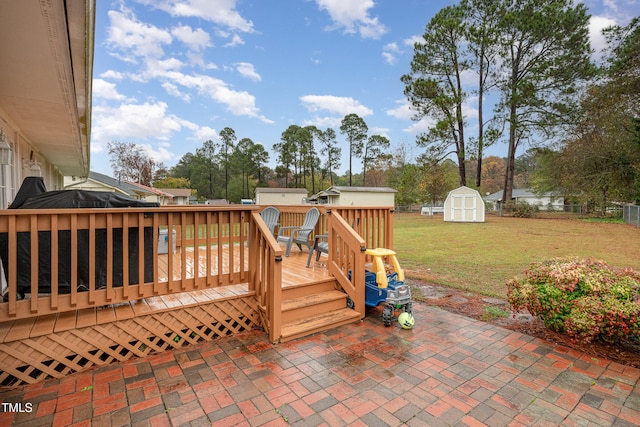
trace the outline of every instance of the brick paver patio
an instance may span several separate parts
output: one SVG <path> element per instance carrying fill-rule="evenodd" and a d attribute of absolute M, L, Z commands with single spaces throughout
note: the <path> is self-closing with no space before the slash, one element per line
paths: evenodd
<path fill-rule="evenodd" d="M 414 302 L 416 326 L 411 330 L 383 326 L 376 310 L 370 311 L 365 321 L 281 345 L 271 345 L 261 331 L 253 331 L 194 346 L 72 375 L 62 380 L 53 380 L 0 392 L 0 426 L 207 426 L 211 425 L 332 426 L 350 425 L 373 426 L 508 426 L 556 425 L 571 426 L 640 426 L 640 370 L 598 359 L 524 335 Z"/>

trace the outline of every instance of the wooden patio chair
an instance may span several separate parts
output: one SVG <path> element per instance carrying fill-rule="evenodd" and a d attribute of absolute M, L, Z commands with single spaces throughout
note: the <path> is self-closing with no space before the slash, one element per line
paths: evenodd
<path fill-rule="evenodd" d="M 312 245 L 310 238 L 313 234 L 317 223 L 320 217 L 320 213 L 318 209 L 314 207 L 309 210 L 306 214 L 302 226 L 282 226 L 278 228 L 278 234 L 276 238 L 278 242 L 286 242 L 286 250 L 285 255 L 289 257 L 291 248 L 294 242 L 298 247 L 302 253 L 302 245 L 306 246 L 311 251 Z M 287 234 L 283 234 L 284 231 Z"/>
<path fill-rule="evenodd" d="M 261 217 L 266 224 L 272 234 L 275 236 L 276 234 L 275 228 L 278 226 L 279 217 L 281 212 L 276 208 L 272 206 L 264 208 L 260 213 Z"/>
<path fill-rule="evenodd" d="M 315 236 L 314 241 L 312 248 L 309 252 L 308 260 L 306 266 L 307 268 L 310 267 L 311 260 L 314 252 L 316 253 L 316 262 L 318 262 L 322 253 L 328 254 L 328 233 L 323 234 Z"/>

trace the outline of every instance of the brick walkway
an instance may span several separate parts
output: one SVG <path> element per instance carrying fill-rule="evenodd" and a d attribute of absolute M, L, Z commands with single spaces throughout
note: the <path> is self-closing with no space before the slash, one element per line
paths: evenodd
<path fill-rule="evenodd" d="M 274 346 L 268 343 L 263 333 L 255 331 L 120 364 L 115 364 L 65 378 L 0 392 L 0 401 L 31 405 L 31 412 L 0 412 L 0 425 L 49 426 L 139 426 L 280 425 L 311 426 L 325 425 L 408 426 L 507 426 L 555 425 L 572 426 L 640 426 L 640 371 L 605 360 L 600 360 L 505 329 L 414 302 L 417 323 L 413 330 L 402 330 L 396 324 L 386 329 L 374 311 L 362 322 L 289 343 Z"/>

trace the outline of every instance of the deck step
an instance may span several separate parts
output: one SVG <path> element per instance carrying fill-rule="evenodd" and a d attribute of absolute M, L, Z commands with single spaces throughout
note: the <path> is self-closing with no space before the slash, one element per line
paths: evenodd
<path fill-rule="evenodd" d="M 317 293 L 335 290 L 336 288 L 336 282 L 335 278 L 327 278 L 321 280 L 293 285 L 289 285 L 282 288 L 282 300 L 285 301 Z"/>
<path fill-rule="evenodd" d="M 299 319 L 316 316 L 346 307 L 346 301 L 347 293 L 333 289 L 331 290 L 302 296 L 282 301 L 282 322 L 292 322 Z"/>
<path fill-rule="evenodd" d="M 332 328 L 355 322 L 362 319 L 363 315 L 354 310 L 346 308 L 332 311 L 321 315 L 306 317 L 292 322 L 284 323 L 282 327 L 282 335 L 280 341 L 284 342 L 303 337 Z"/>

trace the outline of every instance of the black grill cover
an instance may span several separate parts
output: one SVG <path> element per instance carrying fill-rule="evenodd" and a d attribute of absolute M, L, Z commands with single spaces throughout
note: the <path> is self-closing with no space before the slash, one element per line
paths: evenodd
<path fill-rule="evenodd" d="M 11 207 L 15 209 L 107 208 L 140 207 L 159 207 L 158 203 L 140 201 L 127 196 L 106 192 L 79 190 L 67 190 L 42 192 L 44 185 L 41 177 L 30 177 L 25 180 Z M 58 235 L 58 248 L 51 248 L 51 233 L 47 231 L 38 231 L 38 292 L 49 293 L 51 289 L 51 250 L 58 250 L 58 279 L 59 293 L 69 293 L 71 284 L 71 233 L 67 230 L 59 230 Z M 87 290 L 89 283 L 89 265 L 94 262 L 96 288 L 106 287 L 107 239 L 107 229 L 96 229 L 93 240 L 95 248 L 95 259 L 89 259 L 89 230 L 84 229 L 77 232 L 78 291 Z M 153 228 L 145 227 L 143 234 L 143 244 L 139 245 L 138 228 L 128 229 L 129 257 L 129 284 L 138 283 L 138 255 L 140 250 L 144 250 L 144 282 L 153 281 L 153 270 L 155 259 L 153 252 Z M 31 290 L 31 240 L 30 233 L 20 232 L 17 237 L 17 264 L 18 298 Z M 123 286 L 123 229 L 117 228 L 112 230 L 113 248 L 113 260 L 112 279 L 113 286 Z M 8 266 L 8 233 L 0 233 L 0 257 L 4 266 Z M 6 278 L 8 279 L 8 268 L 4 268 Z"/>

